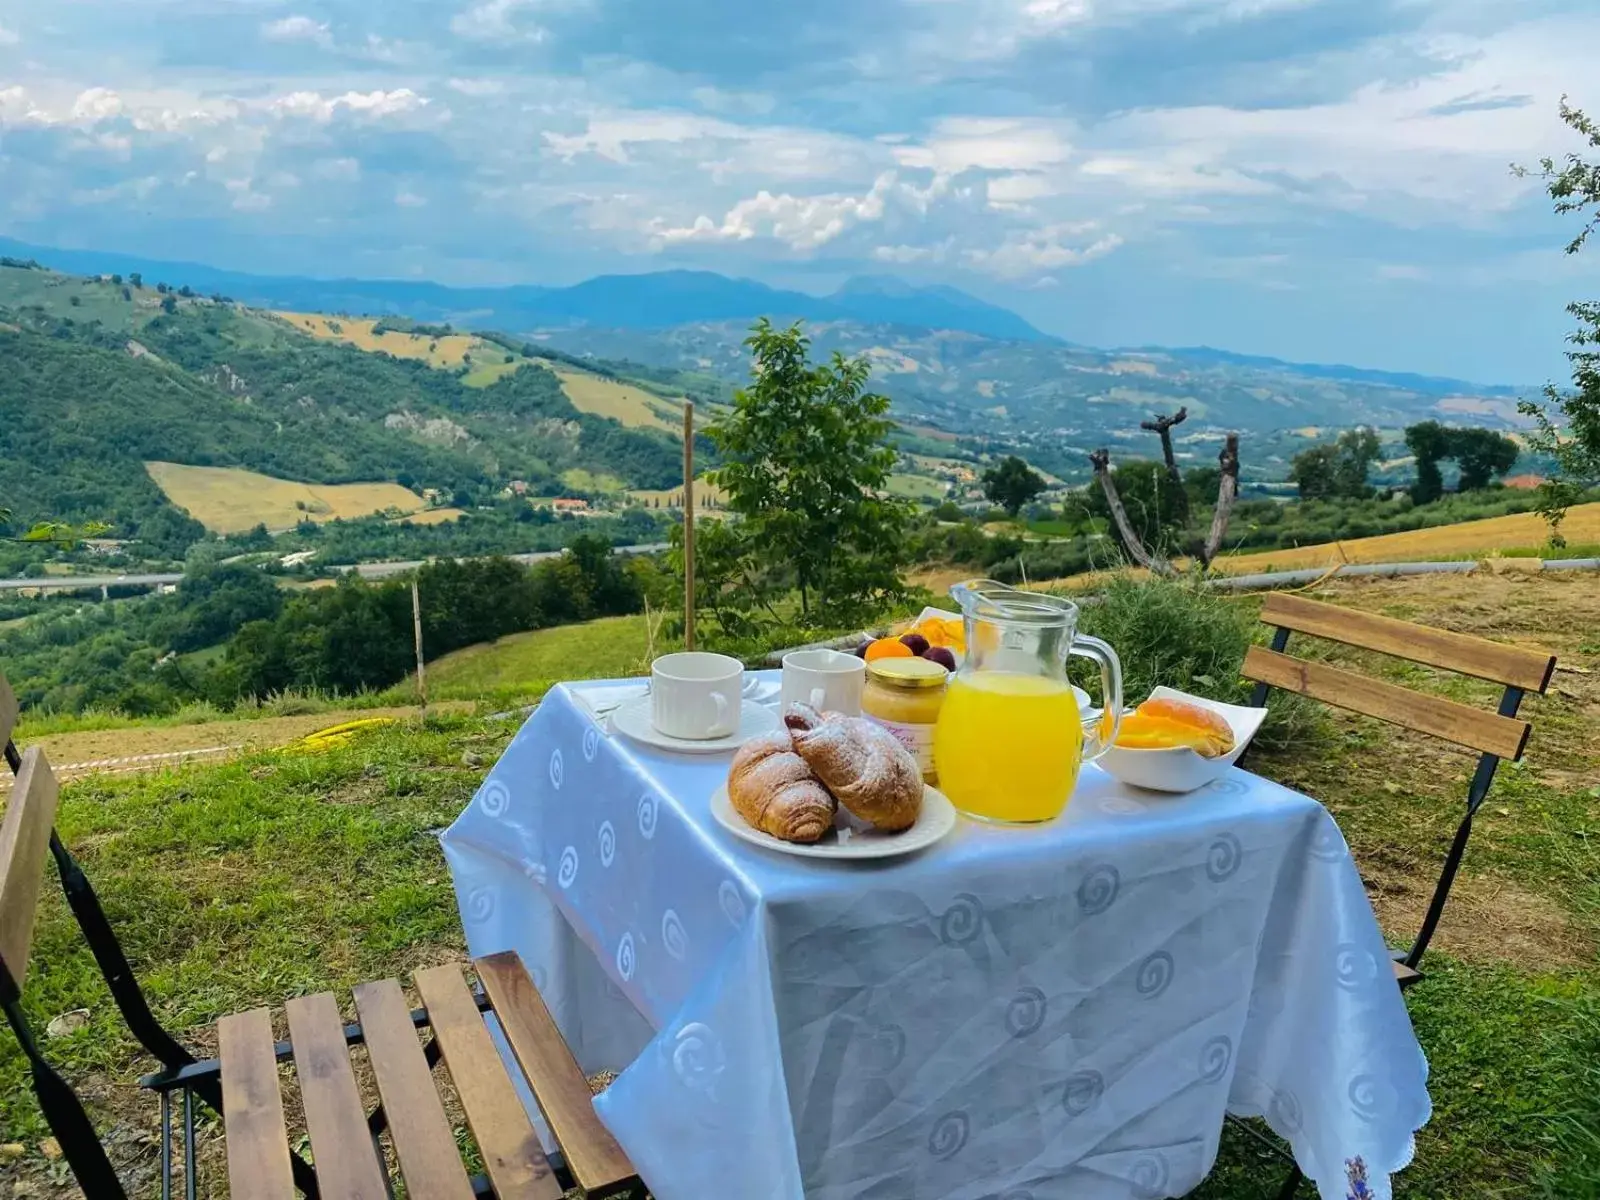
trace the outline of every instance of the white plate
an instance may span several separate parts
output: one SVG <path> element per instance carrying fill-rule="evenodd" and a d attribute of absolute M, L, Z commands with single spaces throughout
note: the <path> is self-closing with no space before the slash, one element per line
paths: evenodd
<path fill-rule="evenodd" d="M 941 792 L 925 785 L 921 812 L 917 821 L 908 829 L 894 834 L 873 830 L 852 829 L 847 838 L 842 838 L 838 828 L 815 843 L 795 843 L 776 838 L 752 828 L 734 808 L 725 783 L 711 797 L 711 812 L 719 823 L 736 837 L 766 849 L 795 856 L 841 860 L 863 860 L 905 855 L 925 848 L 944 838 L 957 825 L 956 809 Z"/>
<path fill-rule="evenodd" d="M 1228 754 L 1209 759 L 1187 747 L 1140 749 L 1113 746 L 1097 761 L 1100 768 L 1123 782 L 1151 790 L 1179 793 L 1193 791 L 1218 779 L 1242 756 L 1265 719 L 1266 709 L 1229 704 L 1192 695 L 1164 686 L 1153 689 L 1150 698 L 1173 698 L 1187 701 L 1218 713 L 1228 722 L 1234 736 L 1234 747 Z"/>
<path fill-rule="evenodd" d="M 700 740 L 671 737 L 656 730 L 651 721 L 651 699 L 648 695 L 619 706 L 610 716 L 612 728 L 634 740 L 659 749 L 688 754 L 714 754 L 734 752 L 748 740 L 779 728 L 781 723 L 779 715 L 772 709 L 748 700 L 742 701 L 739 728 L 728 737 Z"/>

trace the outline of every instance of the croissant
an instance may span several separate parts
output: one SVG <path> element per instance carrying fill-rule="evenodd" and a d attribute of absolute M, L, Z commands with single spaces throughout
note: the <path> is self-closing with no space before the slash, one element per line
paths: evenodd
<path fill-rule="evenodd" d="M 804 760 L 794 752 L 789 731 L 781 730 L 747 741 L 734 757 L 728 780 L 728 793 L 734 808 L 753 828 L 787 842 L 816 843 L 834 825 L 837 804 Z"/>
<path fill-rule="evenodd" d="M 827 788 L 852 814 L 887 833 L 908 829 L 919 817 L 925 783 L 915 759 L 887 729 L 869 720 L 834 713 L 822 714 L 804 704 L 791 704 L 783 717 L 791 733 L 794 749 Z"/>

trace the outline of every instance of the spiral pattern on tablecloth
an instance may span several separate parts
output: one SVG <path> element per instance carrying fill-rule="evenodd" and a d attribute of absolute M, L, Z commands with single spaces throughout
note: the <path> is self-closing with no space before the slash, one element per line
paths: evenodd
<path fill-rule="evenodd" d="M 1280 1133 L 1293 1134 L 1300 1132 L 1303 1127 L 1303 1113 L 1298 1099 L 1293 1093 L 1281 1090 L 1274 1092 L 1268 1107 L 1268 1117 L 1270 1122 Z"/>
<path fill-rule="evenodd" d="M 480 885 L 469 893 L 465 907 L 465 916 L 470 923 L 481 924 L 492 918 L 495 908 L 495 900 L 494 889 L 489 885 Z"/>
<path fill-rule="evenodd" d="M 586 761 L 593 762 L 597 754 L 600 735 L 597 728 L 590 726 L 584 730 L 582 742 L 583 755 Z"/>
<path fill-rule="evenodd" d="M 957 894 L 951 905 L 943 914 L 940 924 L 940 937 L 944 944 L 954 946 L 971 942 L 981 931 L 983 919 L 983 909 L 977 897 L 969 893 Z"/>
<path fill-rule="evenodd" d="M 933 1157 L 943 1160 L 954 1157 L 965 1145 L 968 1139 L 970 1126 L 967 1114 L 959 1110 L 950 1112 L 939 1118 L 929 1135 L 928 1150 Z"/>
<path fill-rule="evenodd" d="M 1207 876 L 1214 882 L 1221 882 L 1229 878 L 1237 872 L 1242 862 L 1242 847 L 1239 839 L 1233 833 L 1223 833 L 1212 842 L 1207 853 L 1206 868 Z"/>
<path fill-rule="evenodd" d="M 558 866 L 557 881 L 560 887 L 564 890 L 569 888 L 575 880 L 579 867 L 579 858 L 575 846 L 568 845 L 562 852 Z"/>
<path fill-rule="evenodd" d="M 1079 906 L 1084 914 L 1090 916 L 1100 915 L 1108 910 L 1116 900 L 1120 887 L 1120 875 L 1116 868 L 1109 864 L 1101 864 L 1091 868 L 1081 881 L 1076 893 Z"/>
<path fill-rule="evenodd" d="M 478 795 L 478 802 L 485 815 L 491 818 L 497 818 L 504 814 L 510 804 L 510 792 L 506 784 L 498 779 L 490 778 L 483 786 Z"/>
<path fill-rule="evenodd" d="M 1037 987 L 1029 986 L 1021 989 L 1009 1003 L 1006 1014 L 1005 1023 L 1008 1033 L 1015 1039 L 1026 1038 L 1043 1026 L 1047 1014 L 1048 1004 L 1045 993 Z"/>
<path fill-rule="evenodd" d="M 663 914 L 661 926 L 661 935 L 664 948 L 672 958 L 681 961 L 687 956 L 687 933 L 677 913 L 669 908 Z"/>
<path fill-rule="evenodd" d="M 1347 1095 L 1353 1112 L 1362 1119 L 1371 1122 L 1381 1121 L 1389 1116 L 1394 1106 L 1393 1088 L 1388 1082 L 1376 1075 L 1364 1074 L 1353 1078 L 1348 1086 Z"/>
<path fill-rule="evenodd" d="M 615 960 L 619 976 L 625 981 L 631 981 L 637 964 L 633 937 L 631 933 L 625 933 L 619 943 Z"/>
<path fill-rule="evenodd" d="M 1164 993 L 1170 984 L 1174 971 L 1174 961 L 1172 955 L 1165 951 L 1156 951 L 1142 961 L 1136 973 L 1136 989 L 1140 995 L 1147 999 L 1155 999 Z"/>
<path fill-rule="evenodd" d="M 1206 1041 L 1199 1057 L 1199 1074 L 1202 1081 L 1208 1083 L 1216 1083 L 1225 1077 L 1232 1060 L 1232 1041 L 1228 1036 L 1220 1035 Z"/>
<path fill-rule="evenodd" d="M 1157 1200 L 1166 1196 L 1169 1179 L 1169 1169 L 1165 1156 L 1152 1151 L 1136 1160 L 1130 1173 L 1130 1180 L 1136 1196 L 1143 1200 Z"/>
<path fill-rule="evenodd" d="M 1104 1078 L 1098 1071 L 1086 1070 L 1075 1073 L 1065 1081 L 1062 1099 L 1063 1106 L 1069 1116 L 1076 1117 L 1088 1112 L 1100 1101 L 1104 1091 Z"/>
<path fill-rule="evenodd" d="M 1348 847 L 1342 833 L 1331 816 L 1324 814 L 1310 849 L 1312 855 L 1322 861 L 1337 862 L 1348 856 Z"/>
<path fill-rule="evenodd" d="M 671 1055 L 674 1071 L 682 1083 L 691 1090 L 709 1092 L 726 1069 L 726 1054 L 720 1038 L 711 1028 L 701 1023 L 692 1023 L 682 1027 L 673 1040 Z"/>
<path fill-rule="evenodd" d="M 738 886 L 732 880 L 724 879 L 719 886 L 718 893 L 719 907 L 732 926 L 738 928 L 743 925 L 747 915 L 747 907 L 743 896 Z"/>
<path fill-rule="evenodd" d="M 600 861 L 604 867 L 609 867 L 614 860 L 616 848 L 616 839 L 615 830 L 611 822 L 607 820 L 602 823 L 598 831 L 598 841 Z"/>
<path fill-rule="evenodd" d="M 1377 978 L 1377 962 L 1374 956 L 1368 949 L 1355 943 L 1342 943 L 1336 950 L 1335 962 L 1336 978 L 1340 987 L 1349 991 L 1359 991 Z"/>
<path fill-rule="evenodd" d="M 639 832 L 647 840 L 652 839 L 657 828 L 658 808 L 658 802 L 654 794 L 646 793 L 639 798 L 637 809 L 637 819 Z"/>
<path fill-rule="evenodd" d="M 548 769 L 550 781 L 553 787 L 558 790 L 561 788 L 564 775 L 564 767 L 562 753 L 558 748 L 552 751 Z"/>

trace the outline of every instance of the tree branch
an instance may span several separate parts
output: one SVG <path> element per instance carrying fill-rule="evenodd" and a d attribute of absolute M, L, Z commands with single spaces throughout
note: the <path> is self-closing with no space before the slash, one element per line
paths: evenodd
<path fill-rule="evenodd" d="M 1171 431 L 1173 427 L 1182 423 L 1187 419 L 1187 406 L 1180 408 L 1174 415 L 1156 414 L 1151 421 L 1142 422 L 1140 428 L 1146 431 L 1157 433 L 1161 441 L 1164 459 L 1168 472 L 1174 483 L 1181 487 L 1182 481 L 1180 472 L 1175 460 Z"/>
<path fill-rule="evenodd" d="M 1102 488 L 1120 538 L 1131 557 L 1141 566 L 1157 574 L 1172 574 L 1172 568 L 1166 561 L 1150 553 L 1133 530 L 1109 470 L 1109 452 L 1103 448 L 1090 453 L 1089 460 Z"/>
<path fill-rule="evenodd" d="M 1219 482 L 1218 498 L 1215 506 L 1211 528 L 1201 553 L 1201 566 L 1208 569 L 1222 544 L 1237 496 L 1239 471 L 1238 434 L 1229 434 L 1219 458 L 1221 476 Z"/>

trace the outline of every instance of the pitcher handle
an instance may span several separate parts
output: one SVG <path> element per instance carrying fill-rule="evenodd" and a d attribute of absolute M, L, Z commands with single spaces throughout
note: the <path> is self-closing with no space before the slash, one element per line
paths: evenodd
<path fill-rule="evenodd" d="M 1070 655 L 1087 658 L 1100 667 L 1102 712 L 1084 720 L 1084 762 L 1093 762 L 1099 759 L 1116 740 L 1123 714 L 1122 675 L 1120 661 L 1114 649 L 1105 641 L 1086 635 L 1074 637 Z"/>

